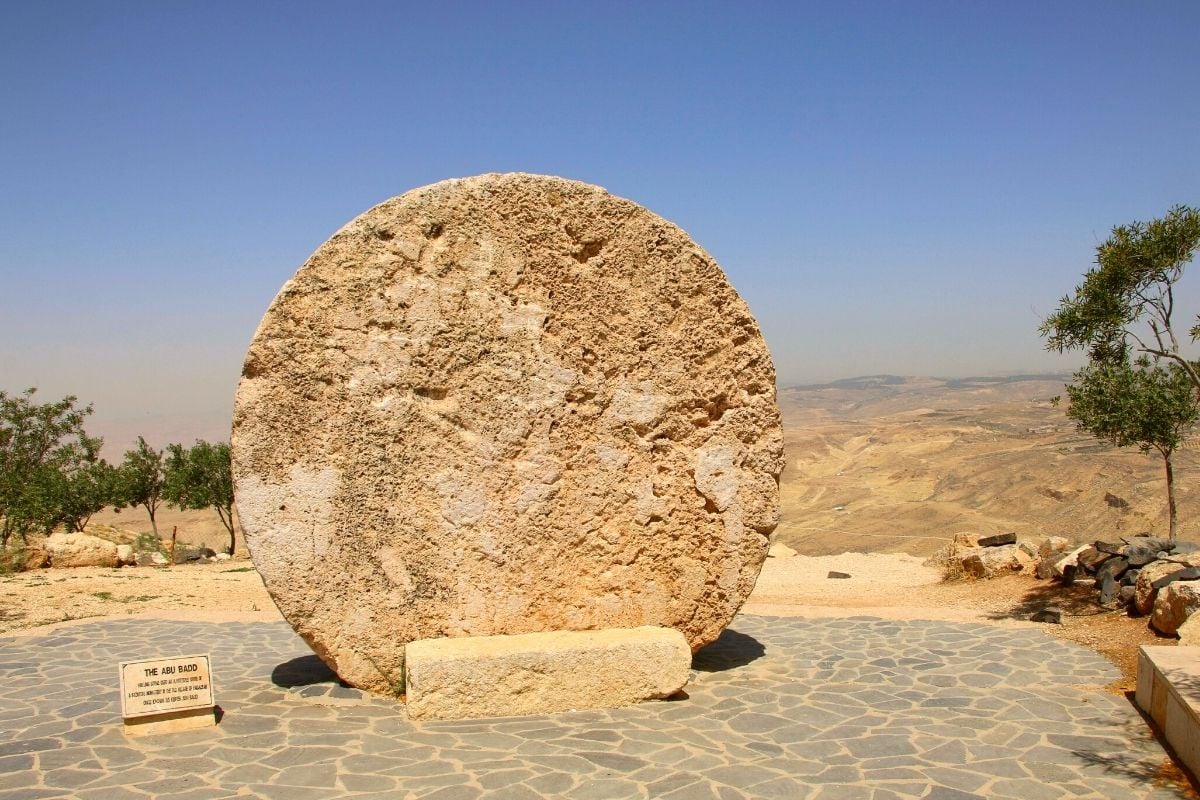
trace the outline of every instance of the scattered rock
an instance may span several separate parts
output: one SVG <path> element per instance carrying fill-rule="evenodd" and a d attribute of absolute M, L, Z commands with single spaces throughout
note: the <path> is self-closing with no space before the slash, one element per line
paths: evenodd
<path fill-rule="evenodd" d="M 137 556 L 132 545 L 126 544 L 121 544 L 117 546 L 117 558 L 119 566 L 129 566 L 136 565 L 137 561 Z"/>
<path fill-rule="evenodd" d="M 1036 568 L 1036 575 L 1039 579 L 1046 580 L 1054 577 L 1054 562 L 1049 558 L 1043 557 L 1038 562 Z"/>
<path fill-rule="evenodd" d="M 1140 568 L 1135 568 L 1131 567 L 1124 572 L 1121 577 L 1121 584 L 1124 586 L 1134 586 L 1140 573 Z"/>
<path fill-rule="evenodd" d="M 1154 589 L 1161 589 L 1168 585 L 1177 581 L 1193 581 L 1200 577 L 1200 568 L 1194 567 L 1183 567 L 1154 580 L 1152 585 Z"/>
<path fill-rule="evenodd" d="M 118 565 L 117 545 L 101 538 L 84 533 L 54 533 L 45 539 L 45 549 L 49 556 L 50 564 L 53 568 L 70 567 L 114 567 Z"/>
<path fill-rule="evenodd" d="M 50 566 L 50 556 L 45 547 L 44 540 L 27 541 L 24 547 L 21 556 L 21 568 L 26 571 L 31 570 L 45 568 Z"/>
<path fill-rule="evenodd" d="M 1129 562 L 1123 557 L 1117 556 L 1108 559 L 1102 563 L 1096 574 L 1097 581 L 1102 584 L 1106 581 L 1111 580 L 1115 585 L 1129 567 Z"/>
<path fill-rule="evenodd" d="M 1041 541 L 1038 546 L 1038 553 L 1043 558 L 1048 558 L 1055 554 L 1066 552 L 1070 546 L 1069 540 L 1064 537 L 1058 536 L 1049 536 Z"/>
<path fill-rule="evenodd" d="M 1152 536 L 1147 532 L 1131 537 L 1127 544 L 1145 548 L 1151 549 L 1155 552 L 1169 552 L 1175 549 L 1177 545 L 1168 539 L 1158 538 Z"/>
<path fill-rule="evenodd" d="M 1100 565 L 1113 556 L 1100 550 L 1094 545 L 1085 548 L 1078 555 L 1077 562 L 1080 567 L 1091 574 L 1095 574 Z"/>
<path fill-rule="evenodd" d="M 142 567 L 162 567 L 169 565 L 169 559 L 163 553 L 156 551 L 144 551 L 138 553 L 136 559 L 137 566 Z"/>
<path fill-rule="evenodd" d="M 1075 582 L 1077 573 L 1079 569 L 1077 564 L 1072 562 L 1065 565 L 1062 569 L 1061 579 L 1062 585 L 1067 587 L 1072 586 Z"/>
<path fill-rule="evenodd" d="M 1127 511 L 1130 507 L 1128 502 L 1122 498 L 1110 492 L 1106 492 L 1104 496 L 1104 502 L 1110 507 L 1123 511 Z"/>
<path fill-rule="evenodd" d="M 1022 553 L 1031 561 L 1039 556 L 1039 547 L 1030 541 L 1020 541 L 1017 543 L 1019 551 Z"/>
<path fill-rule="evenodd" d="M 1126 584 L 1121 586 L 1118 595 L 1119 601 L 1122 605 L 1127 606 L 1134 602 L 1136 590 L 1133 584 Z"/>
<path fill-rule="evenodd" d="M 213 560 L 219 562 L 231 560 L 231 556 L 227 553 L 221 552 L 217 553 L 213 556 Z"/>
<path fill-rule="evenodd" d="M 1140 567 L 1155 561 L 1158 557 L 1159 549 L 1154 547 L 1139 543 L 1135 540 L 1121 549 L 1121 554 L 1128 562 L 1132 566 Z"/>
<path fill-rule="evenodd" d="M 1102 575 L 1098 575 L 1097 580 L 1100 586 L 1099 601 L 1101 606 L 1109 607 L 1115 604 L 1118 600 L 1119 591 L 1121 587 L 1115 578 L 1109 572 Z"/>
<path fill-rule="evenodd" d="M 985 537 L 981 537 L 978 541 L 980 547 L 996 547 L 1013 544 L 1017 543 L 1017 537 L 1015 532 L 1009 532 Z"/>
<path fill-rule="evenodd" d="M 1097 541 L 1092 544 L 1095 549 L 1102 553 L 1114 556 L 1122 555 L 1122 549 L 1126 546 L 1122 544 Z"/>
<path fill-rule="evenodd" d="M 972 532 L 960 532 L 953 535 L 953 544 L 963 548 L 972 549 L 980 546 L 980 534 Z"/>
<path fill-rule="evenodd" d="M 1034 613 L 1030 616 L 1030 620 L 1034 622 L 1053 624 L 1062 624 L 1063 611 L 1060 607 L 1050 605 L 1045 607 Z"/>
<path fill-rule="evenodd" d="M 848 579 L 852 576 L 848 573 L 836 571 L 829 571 L 827 575 L 827 579 Z"/>
<path fill-rule="evenodd" d="M 1176 582 L 1163 587 L 1158 593 L 1154 602 L 1150 625 L 1160 632 L 1169 635 L 1176 633 L 1180 626 L 1200 608 L 1200 585 L 1190 582 Z"/>
<path fill-rule="evenodd" d="M 1176 632 L 1180 640 L 1179 642 L 1180 646 L 1200 646 L 1200 614 L 1192 613 L 1178 628 Z"/>
<path fill-rule="evenodd" d="M 963 557 L 961 561 L 964 572 L 968 575 L 975 578 L 989 578 L 1002 573 L 1015 571 L 1020 569 L 1022 565 L 1017 556 L 1018 549 L 1015 544 L 978 548 L 973 552 Z"/>
<path fill-rule="evenodd" d="M 1070 565 L 1073 569 L 1077 564 L 1077 559 L 1080 553 L 1087 549 L 1090 545 L 1081 545 L 1076 548 L 1064 554 L 1055 561 L 1053 567 L 1053 572 L 1055 576 L 1064 577 L 1064 570 Z"/>
<path fill-rule="evenodd" d="M 1158 590 L 1154 587 L 1154 583 L 1161 578 L 1172 573 L 1180 570 L 1181 565 L 1174 562 L 1156 561 L 1142 567 L 1135 584 L 1135 608 L 1139 614 L 1148 614 L 1152 611 Z"/>

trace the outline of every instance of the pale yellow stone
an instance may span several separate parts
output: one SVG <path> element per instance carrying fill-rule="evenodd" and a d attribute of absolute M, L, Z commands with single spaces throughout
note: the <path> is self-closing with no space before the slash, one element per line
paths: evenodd
<path fill-rule="evenodd" d="M 68 533 L 58 532 L 47 537 L 44 542 L 44 548 L 49 557 L 50 565 L 55 568 L 70 567 L 87 567 L 91 566 L 110 567 L 118 567 L 118 549 L 115 543 L 84 533 Z"/>
<path fill-rule="evenodd" d="M 609 629 L 579 632 L 552 632 L 499 636 L 432 639 L 408 643 L 406 658 L 406 709 L 411 719 L 453 719 L 540 714 L 572 710 L 620 707 L 651 699 L 662 699 L 677 693 L 688 681 L 692 652 L 682 634 L 672 629 L 646 626 L 634 629 Z"/>
<path fill-rule="evenodd" d="M 129 718 L 124 719 L 123 730 L 130 737 L 140 737 L 164 734 L 215 726 L 217 721 L 215 708 L 209 708 L 175 712 L 158 715 Z"/>
<path fill-rule="evenodd" d="M 671 223 L 598 187 L 550 177 L 508 173 L 447 181 L 388 200 L 344 226 L 301 267 L 269 308 L 249 349 L 236 401 L 232 444 L 237 503 L 251 555 L 280 611 L 318 654 L 350 684 L 391 696 L 404 673 L 404 644 L 419 639 L 655 625 L 678 628 L 694 649 L 716 639 L 752 590 L 778 519 L 782 437 L 771 358 L 753 317 L 712 258 Z"/>

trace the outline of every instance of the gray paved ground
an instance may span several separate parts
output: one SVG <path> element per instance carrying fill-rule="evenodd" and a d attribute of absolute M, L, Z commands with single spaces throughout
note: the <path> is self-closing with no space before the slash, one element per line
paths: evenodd
<path fill-rule="evenodd" d="M 136 620 L 103 622 L 32 636 L 0 639 L 0 800 L 57 797 L 93 799 L 262 797 L 269 798 L 383 797 L 452 800 L 482 798 L 671 798 L 678 800 L 761 798 L 968 800 L 972 798 L 1165 798 L 1178 796 L 1151 781 L 1164 756 L 1129 703 L 1098 688 L 1119 676 L 1115 668 L 1089 650 L 1052 639 L 1036 630 L 931 622 L 898 622 L 864 618 L 820 620 L 742 616 L 719 642 L 697 655 L 689 699 L 608 711 L 484 721 L 412 724 L 395 704 L 339 686 L 284 623 L 221 624 Z M 224 718 L 217 728 L 132 740 L 121 732 L 117 690 L 117 662 L 207 651 L 213 654 L 214 682 Z"/>

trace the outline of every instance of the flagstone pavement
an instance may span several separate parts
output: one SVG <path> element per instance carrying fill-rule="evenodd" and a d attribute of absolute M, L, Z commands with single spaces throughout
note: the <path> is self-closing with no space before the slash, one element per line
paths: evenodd
<path fill-rule="evenodd" d="M 713 800 L 800 798 L 816 800 L 1138 798 L 1181 797 L 1155 779 L 1165 755 L 1127 699 L 1101 690 L 1120 673 L 1099 655 L 1028 628 L 854 617 L 841 619 L 774 618 L 742 615 L 717 642 L 697 654 L 687 698 L 615 710 L 460 722 L 411 723 L 397 703 L 341 686 L 285 623 L 204 623 L 140 619 L 106 621 L 0 639 L 0 800 L 70 797 L 85 800 L 366 797 L 447 800 L 554 798 Z M 118 661 L 211 652 L 220 725 L 205 729 L 130 740 L 122 733 L 117 685 Z"/>

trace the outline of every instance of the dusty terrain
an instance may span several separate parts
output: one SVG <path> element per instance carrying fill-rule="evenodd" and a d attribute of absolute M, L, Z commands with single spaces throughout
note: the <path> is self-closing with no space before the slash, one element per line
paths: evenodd
<path fill-rule="evenodd" d="M 1025 539 L 1057 534 L 1079 542 L 1147 531 L 1166 532 L 1163 466 L 1160 457 L 1110 447 L 1081 432 L 1049 399 L 1063 392 L 1063 376 L 958 381 L 880 376 L 780 391 L 787 463 L 782 481 L 783 518 L 775 537 L 804 554 L 820 555 L 852 550 L 930 555 L 961 530 L 988 533 L 1013 531 Z M 1175 457 L 1182 539 L 1195 538 L 1189 527 L 1200 515 L 1200 493 L 1190 478 L 1200 466 L 1200 454 L 1189 445 Z"/>
<path fill-rule="evenodd" d="M 1049 603 L 1059 604 L 1067 612 L 1062 626 L 1043 626 L 1047 631 L 1094 648 L 1120 665 L 1127 678 L 1113 690 L 1131 690 L 1137 646 L 1144 643 L 1170 644 L 1149 630 L 1146 621 L 1096 607 L 1087 588 L 1066 593 L 1055 584 L 1017 575 L 987 581 L 947 583 L 923 560 L 960 530 L 990 533 L 1013 530 L 1030 539 L 1054 533 L 1081 541 L 1148 530 L 1163 531 L 1161 465 L 1149 456 L 1102 447 L 1079 433 L 1047 399 L 1061 389 L 1061 380 L 1043 379 L 961 383 L 883 378 L 783 391 L 788 465 L 782 487 L 783 521 L 775 537 L 800 552 L 793 558 L 769 558 L 744 611 L 758 614 L 826 616 L 853 614 L 1029 625 L 1028 614 Z M 278 619 L 278 614 L 239 541 L 238 557 L 231 562 L 158 568 L 44 570 L 0 578 L 0 633 L 100 616 L 146 614 L 211 619 Z M 228 537 L 213 513 L 161 511 L 158 530 L 167 537 L 177 527 L 179 541 L 221 549 Z M 1178 459 L 1184 539 L 1193 539 L 1185 523 L 1197 517 L 1200 496 L 1192 489 L 1197 453 L 1186 449 Z M 135 533 L 150 530 L 142 509 L 98 513 L 93 522 Z M 850 579 L 828 579 L 831 569 L 852 575 Z"/>

